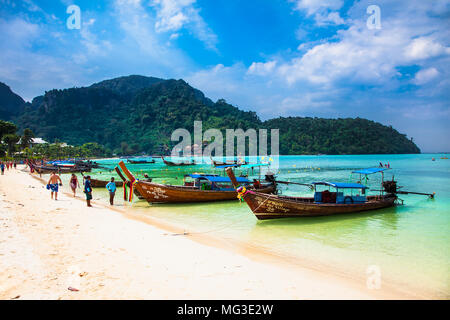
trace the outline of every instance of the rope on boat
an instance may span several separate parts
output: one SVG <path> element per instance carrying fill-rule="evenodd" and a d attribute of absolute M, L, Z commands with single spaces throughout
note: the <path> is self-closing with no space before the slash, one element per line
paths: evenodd
<path fill-rule="evenodd" d="M 264 200 L 256 209 L 255 208 L 253 212 L 256 212 L 259 207 L 263 205 L 266 201 L 273 196 L 275 195 L 270 194 L 266 199 L 266 200 Z"/>

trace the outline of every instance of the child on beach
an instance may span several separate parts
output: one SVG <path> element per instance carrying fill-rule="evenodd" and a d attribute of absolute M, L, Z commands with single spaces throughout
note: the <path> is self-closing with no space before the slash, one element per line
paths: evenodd
<path fill-rule="evenodd" d="M 56 173 L 52 172 L 46 188 L 51 190 L 51 199 L 53 199 L 53 195 L 55 194 L 55 200 L 57 200 L 58 188 L 60 186 L 62 186 L 62 182 L 61 179 Z"/>
<path fill-rule="evenodd" d="M 76 188 L 79 187 L 80 187 L 79 182 L 75 174 L 72 174 L 70 181 L 70 186 L 73 192 L 74 197 L 76 197 Z"/>
<path fill-rule="evenodd" d="M 92 207 L 90 203 L 90 202 L 92 198 L 92 189 L 90 180 L 90 176 L 86 176 L 84 183 L 84 192 L 86 195 L 87 206 L 90 207 Z"/>
<path fill-rule="evenodd" d="M 109 191 L 110 197 L 110 205 L 113 205 L 116 189 L 116 185 L 114 179 L 115 181 L 114 177 L 112 177 L 110 182 L 106 185 L 107 190 Z"/>

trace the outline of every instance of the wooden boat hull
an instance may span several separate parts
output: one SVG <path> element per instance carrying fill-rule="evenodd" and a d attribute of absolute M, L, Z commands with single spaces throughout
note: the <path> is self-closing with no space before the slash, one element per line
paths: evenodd
<path fill-rule="evenodd" d="M 176 163 L 163 159 L 163 162 L 168 166 L 192 166 L 197 164 L 195 163 Z"/>
<path fill-rule="evenodd" d="M 133 191 L 134 195 L 138 197 L 139 200 L 145 200 L 145 197 L 142 196 L 136 188 L 134 188 Z"/>
<path fill-rule="evenodd" d="M 237 192 L 233 190 L 227 191 L 203 190 L 191 187 L 165 185 L 149 182 L 137 181 L 134 186 L 140 195 L 146 199 L 149 203 L 183 203 L 206 202 L 232 200 L 237 200 Z M 274 193 L 276 189 L 275 185 L 270 185 L 257 190 L 262 194 L 269 193 Z"/>
<path fill-rule="evenodd" d="M 238 163 L 238 162 L 236 159 L 235 161 L 223 162 L 214 160 L 211 158 L 212 163 L 214 167 L 229 165 L 235 165 L 239 166 L 248 164 L 247 160 L 242 163 Z"/>
<path fill-rule="evenodd" d="M 106 187 L 106 185 L 111 181 L 106 181 L 94 179 L 91 178 L 90 180 L 91 182 L 91 187 L 95 188 Z M 115 181 L 116 187 L 122 187 L 123 185 L 123 183 L 118 181 Z"/>
<path fill-rule="evenodd" d="M 395 206 L 396 195 L 377 196 L 367 197 L 368 202 L 359 204 L 347 204 L 325 203 L 314 203 L 314 198 L 307 198 L 289 197 L 263 194 L 258 192 L 247 192 L 243 197 L 247 204 L 258 219 L 262 220 L 269 219 L 296 217 L 304 217 L 323 216 L 339 214 L 345 214 L 380 209 Z"/>
<path fill-rule="evenodd" d="M 141 161 L 127 160 L 128 163 L 133 164 L 154 164 L 155 162 L 155 160 L 149 161 Z"/>
<path fill-rule="evenodd" d="M 43 174 L 51 173 L 53 172 L 61 174 L 66 173 L 71 173 L 86 172 L 90 172 L 92 168 L 75 168 L 55 167 L 35 166 L 33 166 L 34 170 L 38 173 Z"/>

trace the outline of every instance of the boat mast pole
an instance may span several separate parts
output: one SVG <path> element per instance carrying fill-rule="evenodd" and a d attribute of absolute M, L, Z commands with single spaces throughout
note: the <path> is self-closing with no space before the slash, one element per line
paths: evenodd
<path fill-rule="evenodd" d="M 380 196 L 383 196 L 384 193 L 383 188 L 384 177 L 384 173 L 385 172 L 381 171 L 382 179 L 381 186 L 380 191 L 381 189 Z"/>
<path fill-rule="evenodd" d="M 235 189 L 239 187 L 239 185 L 237 181 L 234 173 L 232 168 L 230 167 L 229 167 L 225 169 L 227 174 L 229 177 Z"/>

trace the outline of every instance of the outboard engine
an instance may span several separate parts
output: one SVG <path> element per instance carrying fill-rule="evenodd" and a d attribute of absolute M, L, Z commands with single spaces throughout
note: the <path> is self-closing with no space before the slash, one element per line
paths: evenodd
<path fill-rule="evenodd" d="M 397 182 L 395 180 L 392 180 L 388 181 L 384 181 L 382 185 L 384 189 L 385 192 L 388 193 L 393 194 L 397 193 Z"/>
<path fill-rule="evenodd" d="M 270 183 L 275 183 L 275 175 L 273 173 L 269 172 L 265 175 L 265 181 L 269 182 Z"/>

